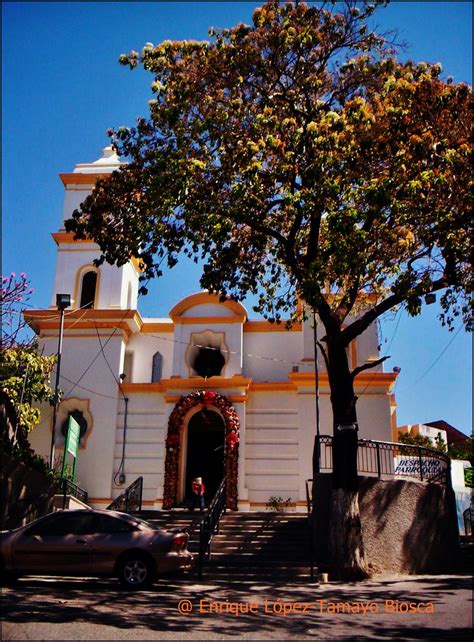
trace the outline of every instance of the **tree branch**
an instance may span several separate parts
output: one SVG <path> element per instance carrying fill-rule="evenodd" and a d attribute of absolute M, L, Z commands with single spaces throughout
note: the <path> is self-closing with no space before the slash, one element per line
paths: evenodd
<path fill-rule="evenodd" d="M 371 309 L 345 329 L 341 333 L 345 345 L 349 345 L 350 342 L 365 331 L 372 322 L 384 313 L 403 302 L 407 299 L 406 293 L 394 293 Z M 420 296 L 440 290 L 451 284 L 443 277 L 433 282 L 429 288 L 422 289 L 418 292 L 414 293 Z"/>
<path fill-rule="evenodd" d="M 316 343 L 320 350 L 325 362 L 327 371 L 329 372 L 329 361 L 326 350 L 320 341 L 317 341 Z"/>
<path fill-rule="evenodd" d="M 391 357 L 387 355 L 377 360 L 373 361 L 369 363 L 366 363 L 357 367 L 352 371 L 351 376 L 354 379 L 360 372 L 376 367 Z"/>

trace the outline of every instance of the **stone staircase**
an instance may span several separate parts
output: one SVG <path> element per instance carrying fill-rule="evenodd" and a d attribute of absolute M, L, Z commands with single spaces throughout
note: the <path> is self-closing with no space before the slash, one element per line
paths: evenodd
<path fill-rule="evenodd" d="M 211 558 L 204 561 L 203 572 L 205 578 L 215 580 L 232 578 L 233 581 L 285 581 L 296 580 L 309 581 L 310 577 L 308 528 L 306 515 L 293 513 L 245 512 L 227 512 L 221 517 L 219 533 L 213 536 L 211 547 Z M 149 511 L 140 513 L 141 517 L 165 528 L 188 527 L 191 531 L 188 549 L 197 555 L 199 548 L 199 526 L 202 514 L 181 510 L 172 511 Z"/>

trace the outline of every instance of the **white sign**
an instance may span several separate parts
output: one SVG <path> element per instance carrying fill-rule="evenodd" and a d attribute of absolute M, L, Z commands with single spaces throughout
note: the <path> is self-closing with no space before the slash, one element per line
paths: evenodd
<path fill-rule="evenodd" d="M 394 458 L 395 474 L 400 475 L 407 475 L 420 477 L 420 458 L 415 456 L 401 456 Z M 439 459 L 429 458 L 424 458 L 423 455 L 421 459 L 422 467 L 422 473 L 423 477 L 431 477 L 439 475 L 447 469 L 447 463 Z"/>

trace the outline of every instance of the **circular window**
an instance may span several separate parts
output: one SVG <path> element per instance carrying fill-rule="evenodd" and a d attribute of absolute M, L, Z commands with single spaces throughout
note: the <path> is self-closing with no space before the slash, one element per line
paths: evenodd
<path fill-rule="evenodd" d="M 206 378 L 220 375 L 225 364 L 225 359 L 219 348 L 214 348 L 209 346 L 207 347 L 200 347 L 197 355 L 194 361 L 193 368 L 201 377 Z"/>
<path fill-rule="evenodd" d="M 72 416 L 79 425 L 80 429 L 80 438 L 81 440 L 87 430 L 87 421 L 84 416 L 82 411 L 78 410 L 74 410 L 69 413 L 67 419 L 62 422 L 61 429 L 61 434 L 66 438 L 69 422 L 69 418 Z"/>

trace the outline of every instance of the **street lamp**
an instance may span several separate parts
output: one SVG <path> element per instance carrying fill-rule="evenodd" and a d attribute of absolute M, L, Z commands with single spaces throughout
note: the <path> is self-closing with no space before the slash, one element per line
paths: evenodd
<path fill-rule="evenodd" d="M 71 294 L 56 294 L 56 305 L 60 313 L 60 322 L 57 354 L 56 375 L 54 397 L 54 402 L 52 428 L 50 458 L 50 468 L 54 469 L 55 443 L 56 426 L 57 416 L 58 395 L 60 372 L 61 356 L 64 325 L 64 310 L 71 305 Z"/>

